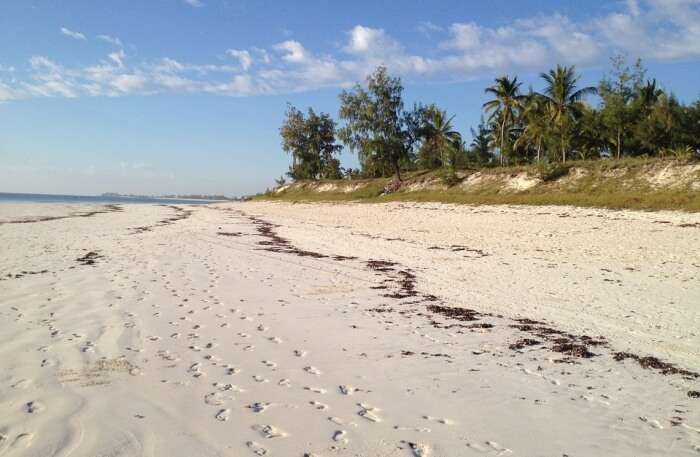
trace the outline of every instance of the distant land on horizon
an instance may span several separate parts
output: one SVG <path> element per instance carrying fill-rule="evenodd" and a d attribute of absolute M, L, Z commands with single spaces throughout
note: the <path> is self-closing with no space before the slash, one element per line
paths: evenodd
<path fill-rule="evenodd" d="M 207 200 L 225 200 L 230 201 L 239 199 L 236 197 L 229 197 L 222 195 L 207 195 L 191 194 L 179 195 L 175 194 L 159 195 L 147 195 L 129 194 L 125 194 L 114 192 L 105 192 L 99 196 L 106 197 L 138 198 L 151 198 L 156 199 L 160 198 L 177 199 Z"/>

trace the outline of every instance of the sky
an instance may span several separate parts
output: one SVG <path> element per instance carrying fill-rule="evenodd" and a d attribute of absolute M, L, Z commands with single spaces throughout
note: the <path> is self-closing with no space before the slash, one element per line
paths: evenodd
<path fill-rule="evenodd" d="M 518 75 L 526 87 L 541 88 L 539 74 L 557 64 L 576 65 L 583 85 L 595 85 L 609 70 L 609 57 L 623 53 L 631 61 L 641 57 L 652 76 L 687 104 L 700 98 L 700 0 L 555 1 L 541 0 L 494 0 L 487 2 L 460 0 L 305 0 L 301 1 L 175 0 L 1 0 L 0 5 L 0 192 L 28 192 L 88 195 L 112 192 L 147 194 L 209 194 L 242 195 L 262 191 L 287 169 L 290 159 L 281 149 L 278 131 L 288 103 L 337 115 L 339 91 L 352 87 L 381 63 L 403 80 L 406 103 L 436 103 L 455 116 L 455 126 L 466 136 L 479 121 L 486 88 L 500 74 Z M 344 166 L 357 166 L 356 157 L 344 151 L 341 158 Z"/>

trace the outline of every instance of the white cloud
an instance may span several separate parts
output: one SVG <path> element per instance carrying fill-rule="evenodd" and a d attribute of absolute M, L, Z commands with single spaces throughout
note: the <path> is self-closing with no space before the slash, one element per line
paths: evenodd
<path fill-rule="evenodd" d="M 349 33 L 349 41 L 345 48 L 347 53 L 361 55 L 385 55 L 391 52 L 400 52 L 401 47 L 396 41 L 386 34 L 385 30 L 356 25 Z"/>
<path fill-rule="evenodd" d="M 119 74 L 110 81 L 110 85 L 119 91 L 125 94 L 140 90 L 144 87 L 146 83 L 146 79 L 143 75 L 139 74 Z"/>
<path fill-rule="evenodd" d="M 284 60 L 291 63 L 302 63 L 307 60 L 307 56 L 306 51 L 301 43 L 297 41 L 293 40 L 288 40 L 281 43 L 276 44 L 273 48 L 283 53 L 282 58 Z"/>
<path fill-rule="evenodd" d="M 481 41 L 482 28 L 474 23 L 456 23 L 451 25 L 449 31 L 450 31 L 451 37 L 449 41 L 442 43 L 442 47 L 447 48 L 451 48 L 465 50 L 475 49 L 480 45 Z"/>
<path fill-rule="evenodd" d="M 226 54 L 234 61 L 189 63 L 168 57 L 144 61 L 134 61 L 126 55 L 118 38 L 102 35 L 96 37 L 120 48 L 93 63 L 68 68 L 44 56 L 32 56 L 27 69 L 0 66 L 0 101 L 35 97 L 118 96 L 128 94 L 149 94 L 163 92 L 202 92 L 233 96 L 288 93 L 330 87 L 346 87 L 362 79 L 379 64 L 386 65 L 393 74 L 425 81 L 438 79 L 443 81 L 490 77 L 501 72 L 515 73 L 524 70 L 545 70 L 558 63 L 584 66 L 605 63 L 611 54 L 622 53 L 660 61 L 672 59 L 692 59 L 700 57 L 700 0 L 628 0 L 618 3 L 618 9 L 597 17 L 577 21 L 560 14 L 526 17 L 493 27 L 471 22 L 436 25 L 428 22 L 419 24 L 418 29 L 427 32 L 420 45 L 421 53 L 413 53 L 384 29 L 358 25 L 344 33 L 344 43 L 324 52 L 316 52 L 297 40 L 289 39 L 267 48 L 227 49 Z M 63 33 L 83 35 L 66 29 Z"/>
<path fill-rule="evenodd" d="M 239 62 L 242 69 L 246 71 L 251 67 L 253 63 L 253 59 L 251 56 L 250 52 L 246 50 L 229 49 L 225 52 L 232 57 L 236 58 Z"/>
<path fill-rule="evenodd" d="M 60 30 L 62 34 L 63 34 L 72 38 L 77 39 L 84 40 L 86 39 L 85 35 L 79 32 L 73 31 L 68 29 L 64 27 L 63 26 Z"/>
<path fill-rule="evenodd" d="M 119 50 L 118 52 L 115 52 L 108 54 L 108 58 L 117 64 L 120 68 L 124 66 L 124 60 L 126 57 L 126 55 L 123 50 Z"/>
<path fill-rule="evenodd" d="M 196 8 L 200 8 L 204 6 L 204 3 L 200 0 L 183 0 L 184 3 L 188 5 Z"/>
<path fill-rule="evenodd" d="M 435 24 L 430 21 L 422 21 L 416 28 L 416 30 L 427 37 L 430 37 L 434 33 L 439 33 L 444 31 L 444 28 L 439 26 Z"/>
<path fill-rule="evenodd" d="M 640 7 L 638 1 L 639 0 L 626 0 L 628 10 L 630 14 L 636 17 L 638 17 L 641 13 Z"/>
<path fill-rule="evenodd" d="M 250 75 L 236 75 L 228 82 L 216 84 L 209 84 L 204 86 L 204 91 L 223 95 L 234 96 L 243 96 L 260 94 L 265 92 L 262 88 L 256 87 Z"/>
<path fill-rule="evenodd" d="M 114 37 L 107 35 L 106 35 L 100 34 L 102 35 L 97 35 L 97 38 L 113 45 L 120 47 L 122 47 L 122 43 L 120 39 L 118 37 Z"/>
<path fill-rule="evenodd" d="M 0 102 L 11 100 L 12 100 L 16 97 L 13 89 L 4 83 L 0 82 Z"/>

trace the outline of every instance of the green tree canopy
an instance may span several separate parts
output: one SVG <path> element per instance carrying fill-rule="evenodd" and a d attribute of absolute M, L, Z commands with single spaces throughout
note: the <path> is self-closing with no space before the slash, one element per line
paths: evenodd
<path fill-rule="evenodd" d="M 579 78 L 576 74 L 574 66 L 567 67 L 558 65 L 556 68 L 540 75 L 545 82 L 545 90 L 540 94 L 545 101 L 548 118 L 552 123 L 553 130 L 557 138 L 563 163 L 565 162 L 567 154 L 571 146 L 571 142 L 576 122 L 581 116 L 585 107 L 581 100 L 587 95 L 597 93 L 596 87 L 585 87 L 577 90 L 577 85 Z"/>
<path fill-rule="evenodd" d="M 496 127 L 495 136 L 496 144 L 499 150 L 501 164 L 504 164 L 511 151 L 511 132 L 523 108 L 526 97 L 519 91 L 522 83 L 518 82 L 518 77 L 510 78 L 506 75 L 496 79 L 494 84 L 486 88 L 485 92 L 493 96 L 494 98 L 484 103 L 482 107 L 485 112 L 489 115 L 488 120 Z"/>
<path fill-rule="evenodd" d="M 422 140 L 422 144 L 418 154 L 419 163 L 422 168 L 437 168 L 443 166 L 454 166 L 456 153 L 461 147 L 462 140 L 461 134 L 454 129 L 453 122 L 455 116 L 448 116 L 447 112 L 438 108 L 436 105 L 430 105 L 422 110 L 422 122 L 420 134 Z"/>
<path fill-rule="evenodd" d="M 287 110 L 284 122 L 280 130 L 282 141 L 282 149 L 292 155 L 292 164 L 287 174 L 293 179 L 316 179 L 323 178 L 334 179 L 341 178 L 340 163 L 336 156 L 342 147 L 335 142 L 335 121 L 326 113 L 317 114 L 310 107 L 306 116 L 300 110 L 290 105 Z"/>
<path fill-rule="evenodd" d="M 417 113 L 404 111 L 404 103 L 402 97 L 403 89 L 400 78 L 390 76 L 385 67 L 380 66 L 367 79 L 367 89 L 357 84 L 352 91 L 343 91 L 340 95 L 340 118 L 345 121 L 344 127 L 339 130 L 338 135 L 342 142 L 351 150 L 357 152 L 363 173 L 369 176 L 388 176 L 393 173 L 401 180 L 401 166 L 410 160 L 413 148 L 419 138 Z"/>

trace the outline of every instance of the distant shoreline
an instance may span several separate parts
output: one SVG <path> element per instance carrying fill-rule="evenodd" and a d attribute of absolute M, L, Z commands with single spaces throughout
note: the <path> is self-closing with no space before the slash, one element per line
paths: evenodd
<path fill-rule="evenodd" d="M 223 195 L 171 195 L 151 196 L 147 195 L 125 194 L 108 192 L 100 195 L 100 197 L 108 197 L 131 198 L 157 199 L 197 200 L 214 201 L 218 202 L 223 201 L 236 201 L 236 198 L 227 197 Z"/>
<path fill-rule="evenodd" d="M 0 192 L 0 204 L 5 203 L 93 203 L 97 204 L 104 203 L 122 203 L 126 204 L 133 203 L 146 204 L 151 203 L 196 204 L 206 204 L 220 202 L 229 200 L 182 198 L 135 196 L 130 196 L 114 194 L 92 195 L 75 195 L 53 194 L 17 193 Z"/>

